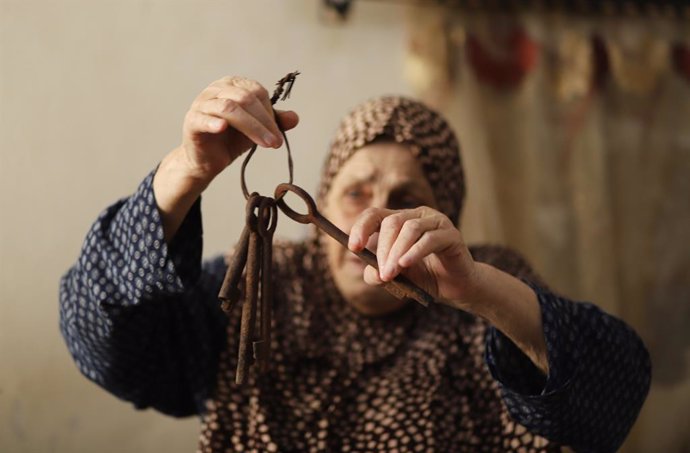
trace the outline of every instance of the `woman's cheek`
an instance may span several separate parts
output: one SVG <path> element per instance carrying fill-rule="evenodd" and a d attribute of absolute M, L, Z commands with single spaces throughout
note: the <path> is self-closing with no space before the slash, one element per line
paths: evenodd
<path fill-rule="evenodd" d="M 352 228 L 362 210 L 358 210 L 350 209 L 344 208 L 346 209 L 341 209 L 334 213 L 329 220 L 340 229 L 349 235 Z"/>

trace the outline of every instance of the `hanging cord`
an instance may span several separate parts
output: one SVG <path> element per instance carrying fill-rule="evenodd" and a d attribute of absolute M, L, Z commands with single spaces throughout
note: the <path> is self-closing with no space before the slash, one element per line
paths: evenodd
<path fill-rule="evenodd" d="M 288 74 L 276 83 L 277 87 L 274 92 L 271 98 L 271 104 L 273 105 L 279 100 L 285 100 L 289 97 L 296 78 L 300 74 L 298 70 Z M 245 173 L 247 165 L 258 147 L 255 143 L 242 163 L 241 172 L 241 185 L 244 196 L 248 200 L 251 194 L 247 187 Z M 290 145 L 284 130 L 278 121 L 278 127 L 283 137 L 287 151 L 289 178 L 289 183 L 292 184 L 293 180 L 293 163 Z M 277 114 L 274 108 L 273 111 L 274 117 L 277 118 Z"/>

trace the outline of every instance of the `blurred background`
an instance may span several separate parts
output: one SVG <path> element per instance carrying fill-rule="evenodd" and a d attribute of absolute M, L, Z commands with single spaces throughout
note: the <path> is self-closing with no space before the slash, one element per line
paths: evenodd
<path fill-rule="evenodd" d="M 117 400 L 81 376 L 69 357 L 58 329 L 58 279 L 76 259 L 85 233 L 102 208 L 131 193 L 167 152 L 179 144 L 183 117 L 193 98 L 209 83 L 225 75 L 244 75 L 270 87 L 288 71 L 301 70 L 291 98 L 279 107 L 297 110 L 302 124 L 289 134 L 295 161 L 295 183 L 314 191 L 322 159 L 339 118 L 354 105 L 371 96 L 393 92 L 420 97 L 449 117 L 460 138 L 470 194 L 461 227 L 469 242 L 505 243 L 522 251 L 553 288 L 573 298 L 592 301 L 634 325 L 652 352 L 654 371 L 652 390 L 623 452 L 690 452 L 690 197 L 690 8 L 682 2 L 597 2 L 297 0 L 141 0 L 99 1 L 0 0 L 0 403 L 0 452 L 191 452 L 196 448 L 198 421 L 172 419 Z M 233 244 L 242 229 L 236 217 L 244 208 L 236 165 L 223 174 L 203 195 L 205 257 L 220 253 Z M 287 179 L 284 151 L 267 150 L 252 161 L 248 179 L 262 193 Z M 283 217 L 277 234 L 295 239 L 305 233 L 302 228 Z"/>

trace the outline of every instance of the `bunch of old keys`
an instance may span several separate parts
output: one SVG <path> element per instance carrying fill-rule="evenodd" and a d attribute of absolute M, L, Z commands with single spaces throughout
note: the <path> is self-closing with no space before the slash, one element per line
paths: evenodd
<path fill-rule="evenodd" d="M 223 311 L 230 311 L 237 302 L 243 300 L 240 329 L 236 383 L 244 384 L 250 365 L 256 364 L 259 371 L 266 371 L 270 357 L 272 304 L 273 296 L 271 283 L 272 273 L 272 240 L 277 224 L 277 208 L 299 223 L 312 224 L 347 248 L 349 236 L 319 213 L 313 200 L 305 190 L 293 184 L 293 165 L 289 143 L 285 134 L 281 129 L 287 149 L 289 173 L 289 182 L 278 185 L 272 198 L 247 191 L 245 168 L 258 146 L 254 145 L 243 162 L 241 172 L 241 186 L 247 202 L 246 223 L 225 276 L 219 295 Z M 402 275 L 398 275 L 393 281 L 387 282 L 382 286 L 398 298 L 413 299 L 425 306 L 434 301 L 433 297 Z M 281 79 L 270 101 L 274 105 L 279 98 L 286 99 L 289 95 L 298 72 L 292 72 Z M 299 196 L 307 205 L 307 214 L 301 214 L 288 207 L 283 198 L 288 191 Z M 365 249 L 360 252 L 353 252 L 366 263 L 378 269 L 376 256 L 369 250 Z M 244 293 L 239 285 L 244 274 L 245 280 Z"/>

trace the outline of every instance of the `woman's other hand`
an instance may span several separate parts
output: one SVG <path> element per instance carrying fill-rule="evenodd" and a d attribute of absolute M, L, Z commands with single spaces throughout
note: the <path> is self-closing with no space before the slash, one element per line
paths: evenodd
<path fill-rule="evenodd" d="M 364 278 L 367 283 L 376 285 L 393 280 L 398 274 L 403 273 L 418 285 L 435 297 L 456 306 L 460 303 L 471 300 L 479 281 L 478 267 L 474 261 L 465 243 L 461 233 L 445 215 L 432 208 L 422 206 L 414 209 L 393 210 L 382 208 L 369 208 L 362 213 L 352 227 L 350 234 L 349 249 L 355 251 L 363 249 L 371 236 L 377 233 L 376 253 L 379 271 L 368 265 L 364 272 Z"/>

